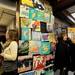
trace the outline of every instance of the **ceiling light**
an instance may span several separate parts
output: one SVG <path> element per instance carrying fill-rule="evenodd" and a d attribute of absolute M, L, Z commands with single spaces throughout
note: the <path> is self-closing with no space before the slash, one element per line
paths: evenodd
<path fill-rule="evenodd" d="M 70 14 L 75 18 L 75 13 Z"/>
<path fill-rule="evenodd" d="M 75 21 L 72 17 L 68 16 L 67 16 L 74 24 L 75 22 Z"/>

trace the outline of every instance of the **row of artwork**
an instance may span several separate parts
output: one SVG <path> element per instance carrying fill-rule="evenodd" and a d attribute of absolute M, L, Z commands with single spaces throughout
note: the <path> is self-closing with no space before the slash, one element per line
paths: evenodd
<path fill-rule="evenodd" d="M 35 7 L 34 3 L 35 4 L 38 4 L 35 6 L 40 6 L 42 9 L 44 7 L 42 3 L 41 4 L 40 0 L 21 0 L 21 4 L 26 4 L 26 5 L 31 7 Z"/>
<path fill-rule="evenodd" d="M 23 41 L 19 47 L 19 55 L 28 55 L 30 52 L 32 55 L 39 54 L 45 55 L 50 54 L 51 50 L 51 46 L 50 42 L 38 41 L 24 41 L 24 43 Z"/>
<path fill-rule="evenodd" d="M 26 59 L 22 61 L 19 61 L 18 64 L 18 72 L 20 73 L 29 71 L 34 70 L 40 70 L 45 69 L 48 64 L 45 63 L 49 61 L 49 64 L 53 64 L 54 63 L 50 62 L 53 58 L 53 56 L 51 55 L 45 55 L 47 56 L 43 55 L 36 55 L 32 57 L 34 58 L 32 59 Z"/>
<path fill-rule="evenodd" d="M 50 60 L 53 59 L 52 55 L 50 55 L 51 51 L 51 43 L 54 37 L 54 34 L 53 33 L 49 33 L 53 31 L 53 27 L 52 25 L 53 19 L 51 19 L 52 9 L 40 2 L 40 0 L 20 0 L 19 11 L 19 22 L 21 29 L 20 27 L 21 31 L 21 35 L 19 45 L 19 58 L 20 56 L 21 60 L 22 61 L 18 60 L 18 71 L 19 73 L 24 72 L 26 72 L 22 75 L 25 75 L 28 70 L 28 74 L 30 75 L 29 72 L 30 71 L 35 70 L 39 71 L 37 70 L 41 70 L 43 69 L 47 66 L 51 64 Z M 32 55 L 32 58 L 22 60 L 22 56 L 27 56 L 25 55 L 29 56 L 27 55 Z M 39 75 L 41 74 L 36 74 Z M 33 73 L 31 74 L 33 75 Z"/>
<path fill-rule="evenodd" d="M 35 31 L 41 31 L 43 33 L 49 32 L 53 31 L 53 26 L 51 24 L 44 22 L 39 21 L 35 21 L 25 18 L 20 18 L 20 23 L 21 27 L 28 28 L 32 28 L 34 32 Z"/>
<path fill-rule="evenodd" d="M 35 31 L 31 31 L 31 29 L 27 28 L 22 28 L 21 39 L 21 40 L 25 41 L 29 40 L 28 41 L 34 40 L 35 41 L 50 41 L 51 43 L 50 39 L 51 41 L 50 36 L 52 33 L 43 33 Z M 42 31 L 44 31 L 43 29 Z"/>
<path fill-rule="evenodd" d="M 20 5 L 20 17 L 24 17 L 34 20 L 39 21 L 46 22 L 50 23 L 51 19 L 51 15 L 50 17 L 51 13 L 47 13 L 43 10 L 44 11 L 40 10 L 36 9 L 37 8 L 32 8 L 28 7 L 25 5 Z"/>
<path fill-rule="evenodd" d="M 30 25 L 29 27 L 29 22 L 30 22 L 29 20 L 28 24 L 26 24 L 27 22 L 28 21 L 24 20 L 24 18 L 21 18 L 21 39 L 23 41 L 22 45 L 21 45 L 19 50 L 21 51 L 18 53 L 22 54 L 20 53 L 25 54 L 29 54 L 27 53 L 36 54 L 49 54 L 51 51 L 51 46 L 50 42 L 52 41 L 54 36 L 51 35 L 53 33 L 49 33 L 49 27 L 47 30 L 47 26 L 45 22 L 35 21 L 33 21 Z M 52 38 L 50 37 L 52 36 Z M 23 19 L 23 22 L 22 20 Z"/>

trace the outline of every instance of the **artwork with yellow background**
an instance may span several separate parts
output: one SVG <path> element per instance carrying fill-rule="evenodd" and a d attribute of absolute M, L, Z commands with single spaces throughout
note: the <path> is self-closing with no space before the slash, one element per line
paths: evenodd
<path fill-rule="evenodd" d="M 49 42 L 55 42 L 55 34 L 54 33 L 50 33 L 49 32 L 48 37 Z"/>
<path fill-rule="evenodd" d="M 31 24 L 32 20 L 27 18 L 23 18 L 25 17 L 21 18 L 20 17 L 21 27 L 29 27 L 27 28 L 31 27 L 29 25 Z"/>
<path fill-rule="evenodd" d="M 33 1 L 31 0 L 21 0 L 21 3 L 24 4 L 28 5 L 29 6 L 33 7 Z"/>
<path fill-rule="evenodd" d="M 73 41 L 71 42 L 75 43 L 75 28 L 68 28 L 68 37 Z"/>

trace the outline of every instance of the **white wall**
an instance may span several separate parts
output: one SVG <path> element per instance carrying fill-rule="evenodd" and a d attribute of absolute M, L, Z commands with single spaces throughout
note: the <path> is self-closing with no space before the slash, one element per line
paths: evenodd
<path fill-rule="evenodd" d="M 16 11 L 16 3 L 14 3 L 8 0 L 0 0 L 0 7 L 2 7 L 13 10 L 14 11 Z"/>
<path fill-rule="evenodd" d="M 7 30 L 11 29 L 15 29 L 15 27 L 16 25 L 14 20 L 12 20 L 12 22 L 10 24 L 7 28 Z"/>

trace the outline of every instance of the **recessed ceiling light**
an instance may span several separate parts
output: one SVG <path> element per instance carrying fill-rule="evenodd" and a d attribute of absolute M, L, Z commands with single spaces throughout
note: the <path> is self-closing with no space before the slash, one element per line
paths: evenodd
<path fill-rule="evenodd" d="M 67 16 L 74 24 L 75 22 L 75 21 L 72 17 L 68 16 Z"/>
<path fill-rule="evenodd" d="M 75 13 L 70 14 L 75 18 Z"/>

